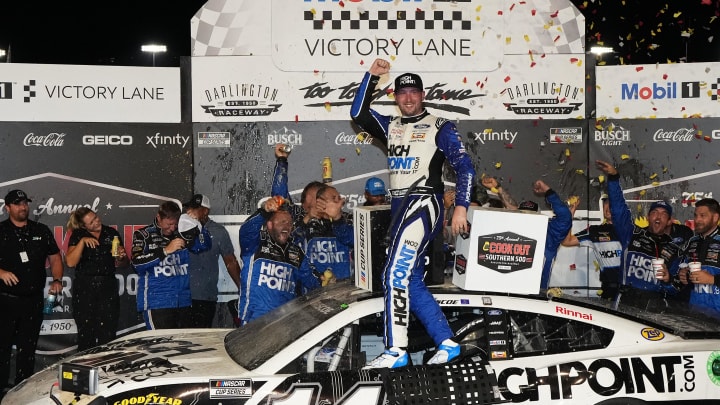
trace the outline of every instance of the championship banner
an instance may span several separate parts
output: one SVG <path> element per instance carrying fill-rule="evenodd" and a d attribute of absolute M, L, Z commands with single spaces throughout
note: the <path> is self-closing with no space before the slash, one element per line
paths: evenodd
<path fill-rule="evenodd" d="M 48 225 L 64 255 L 67 249 L 70 234 L 65 228 L 71 212 L 83 206 L 93 209 L 104 224 L 116 228 L 120 234 L 126 250 L 130 252 L 133 231 L 152 223 L 160 203 L 167 200 L 184 201 L 191 196 L 192 157 L 187 126 L 164 124 L 79 124 L 57 123 L 0 123 L 0 147 L 3 151 L 3 159 L 0 165 L 0 197 L 12 189 L 22 189 L 31 198 L 29 219 Z M 63 293 L 51 315 L 45 315 L 38 345 L 38 369 L 75 350 L 77 329 L 73 315 L 73 298 L 74 269 L 66 267 L 63 279 Z M 117 270 L 116 276 L 119 285 L 120 309 L 118 336 L 144 329 L 144 324 L 136 309 L 137 275 L 131 265 Z M 3 203 L 0 199 L 0 220 L 9 219 Z M 48 271 L 45 293 L 52 279 Z"/>
<path fill-rule="evenodd" d="M 277 68 L 270 56 L 237 56 L 233 57 L 192 57 L 192 122 L 329 121 L 349 121 L 350 106 L 363 76 L 360 72 L 331 73 L 327 72 L 285 72 Z M 489 119 L 531 120 L 546 119 L 582 119 L 585 115 L 585 78 L 584 55 L 550 54 L 533 58 L 526 55 L 505 55 L 501 67 L 490 72 L 458 71 L 450 73 L 430 72 L 421 74 L 426 93 L 425 104 L 430 111 L 450 120 Z M 382 77 L 377 89 L 373 108 L 386 115 L 398 114 L 392 91 L 394 77 L 403 72 L 394 68 L 388 77 Z"/>
<path fill-rule="evenodd" d="M 720 63 L 710 62 L 706 63 L 695 63 L 615 66 L 596 66 L 596 91 L 597 117 L 604 118 L 685 118 L 720 117 Z"/>
<path fill-rule="evenodd" d="M 532 0 L 514 3 L 497 0 L 484 1 L 406 0 L 386 1 L 356 0 L 274 0 L 269 4 L 246 0 L 220 0 L 204 5 L 191 20 L 192 56 L 258 55 L 271 57 L 277 69 L 289 72 L 365 72 L 374 59 L 380 57 L 390 60 L 397 71 L 436 72 L 460 71 L 491 72 L 505 62 L 505 55 L 523 55 L 538 59 L 548 54 L 584 54 L 585 34 L 585 18 L 571 2 L 566 0 L 548 1 Z"/>
<path fill-rule="evenodd" d="M 143 122 L 176 123 L 181 122 L 180 105 L 180 68 L 61 65 L 2 63 L 0 67 L 0 121 L 85 122 Z"/>

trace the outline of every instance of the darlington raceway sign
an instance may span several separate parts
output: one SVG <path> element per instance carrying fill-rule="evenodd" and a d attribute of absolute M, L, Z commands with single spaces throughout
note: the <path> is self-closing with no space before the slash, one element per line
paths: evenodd
<path fill-rule="evenodd" d="M 286 71 L 331 70 L 340 64 L 355 70 L 366 70 L 374 58 L 380 57 L 410 64 L 415 71 L 452 71 L 459 66 L 473 66 L 475 70 L 487 71 L 495 69 L 502 58 L 505 40 L 503 14 L 504 5 L 502 0 L 471 1 L 389 0 L 273 0 L 271 13 L 272 23 L 272 58 L 279 69 Z"/>

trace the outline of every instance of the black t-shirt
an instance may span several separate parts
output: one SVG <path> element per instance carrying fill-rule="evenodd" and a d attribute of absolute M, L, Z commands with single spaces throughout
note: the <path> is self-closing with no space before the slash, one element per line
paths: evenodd
<path fill-rule="evenodd" d="M 47 273 L 45 265 L 48 256 L 56 254 L 60 252 L 52 233 L 46 225 L 28 220 L 26 226 L 18 228 L 8 219 L 0 223 L 0 269 L 14 273 L 18 279 L 18 283 L 12 287 L 0 281 L 0 292 L 21 296 L 42 295 L 46 282 Z M 26 260 L 23 262 L 23 253 L 26 253 Z"/>
<path fill-rule="evenodd" d="M 86 246 L 83 249 L 82 255 L 78 263 L 75 267 L 75 277 L 78 278 L 96 276 L 114 276 L 115 272 L 115 259 L 111 256 L 112 241 L 115 236 L 120 236 L 116 229 L 103 225 L 98 239 L 99 245 L 94 248 Z M 85 229 L 77 229 L 72 232 L 69 241 L 69 246 L 77 246 L 83 237 L 95 237 Z"/>

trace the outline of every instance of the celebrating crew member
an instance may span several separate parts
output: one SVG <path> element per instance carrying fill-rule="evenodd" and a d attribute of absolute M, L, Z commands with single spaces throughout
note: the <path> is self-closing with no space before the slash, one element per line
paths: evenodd
<path fill-rule="evenodd" d="M 616 168 L 609 163 L 597 159 L 596 166 L 608 176 L 607 189 L 613 224 L 625 252 L 625 257 L 620 281 L 621 287 L 620 302 L 646 309 L 656 309 L 661 310 L 667 306 L 664 299 L 669 295 L 676 295 L 681 286 L 679 282 L 671 283 L 678 270 L 680 248 L 665 231 L 672 217 L 672 207 L 664 201 L 657 201 L 652 203 L 647 215 L 649 223 L 648 228 L 641 228 L 634 224 L 630 210 L 625 200 L 619 181 L 620 176 Z M 653 267 L 653 259 L 663 259 L 663 263 L 658 265 L 657 271 Z"/>
<path fill-rule="evenodd" d="M 103 225 L 99 216 L 91 208 L 80 207 L 71 214 L 66 227 L 71 234 L 65 259 L 67 266 L 75 268 L 75 277 L 73 283 L 73 316 L 76 322 L 78 339 L 78 352 L 115 340 L 118 323 L 119 311 L 118 281 L 115 276 L 116 268 L 128 265 L 129 261 L 120 235 L 116 229 Z M 113 253 L 113 240 L 117 238 L 117 251 Z"/>
<path fill-rule="evenodd" d="M 293 225 L 292 217 L 281 197 L 268 199 L 240 228 L 239 234 L 242 258 L 244 264 L 242 269 L 239 305 L 238 309 L 241 325 L 246 324 L 294 298 L 300 288 L 311 289 L 319 287 L 319 281 L 307 270 L 306 274 L 301 275 L 300 270 L 304 255 L 300 248 L 289 241 Z"/>
<path fill-rule="evenodd" d="M 467 230 L 467 213 L 475 171 L 454 124 L 447 120 L 433 116 L 423 106 L 425 94 L 420 75 L 406 72 L 395 79 L 395 101 L 401 113 L 400 117 L 385 116 L 369 108 L 381 75 L 390 73 L 390 62 L 377 58 L 363 78 L 352 105 L 351 116 L 356 123 L 375 138 L 387 144 L 392 218 L 387 262 L 384 267 L 383 279 L 385 298 L 384 323 L 385 327 L 384 342 L 387 350 L 366 366 L 376 368 L 405 366 L 409 360 L 406 350 L 408 345 L 407 326 L 410 320 L 409 310 L 415 314 L 427 330 L 438 347 L 428 364 L 441 364 L 460 355 L 460 346 L 451 339 L 454 335 L 441 309 L 423 283 L 424 262 L 423 258 L 429 243 L 439 232 L 444 221 L 442 167 L 446 158 L 457 173 L 455 208 L 451 222 L 452 233 L 456 235 Z"/>
<path fill-rule="evenodd" d="M 701 264 L 700 269 L 684 266 L 679 272 L 679 280 L 684 284 L 692 283 L 692 288 L 690 294 L 690 303 L 710 312 L 717 317 L 720 316 L 720 233 L 718 229 L 718 221 L 720 221 L 720 204 L 715 199 L 705 198 L 695 202 L 694 221 L 696 235 L 690 239 L 684 249 L 683 254 L 685 263 L 697 262 Z"/>
<path fill-rule="evenodd" d="M 143 314 L 147 329 L 185 328 L 190 327 L 190 317 L 191 295 L 188 272 L 189 260 L 189 251 L 200 252 L 208 249 L 211 239 L 199 222 L 184 214 L 181 218 L 180 206 L 173 201 L 166 201 L 160 205 L 153 224 L 133 232 L 132 262 L 139 276 L 137 300 L 137 307 Z M 181 219 L 183 227 L 177 226 Z"/>

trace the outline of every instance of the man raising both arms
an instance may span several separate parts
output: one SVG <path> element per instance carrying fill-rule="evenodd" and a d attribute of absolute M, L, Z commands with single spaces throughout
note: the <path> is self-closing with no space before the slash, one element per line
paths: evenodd
<path fill-rule="evenodd" d="M 451 339 L 454 335 L 441 309 L 423 282 L 424 256 L 427 247 L 442 227 L 444 212 L 442 170 L 443 163 L 447 159 L 457 173 L 455 208 L 451 222 L 451 230 L 454 235 L 466 231 L 467 213 L 475 171 L 454 124 L 446 120 L 429 114 L 423 105 L 425 93 L 420 76 L 412 73 L 401 74 L 395 81 L 395 101 L 402 115 L 393 117 L 382 115 L 370 108 L 373 93 L 381 75 L 389 73 L 391 63 L 382 59 L 376 59 L 362 80 L 352 105 L 351 116 L 354 122 L 377 139 L 384 141 L 388 150 L 388 157 L 392 220 L 390 225 L 388 255 L 383 274 L 385 300 L 384 323 L 385 328 L 384 339 L 386 351 L 367 364 L 367 368 L 400 367 L 408 363 L 407 347 L 408 343 L 407 329 L 410 318 L 408 308 L 420 320 L 439 348 L 427 364 L 442 364 L 460 355 L 460 347 Z"/>

